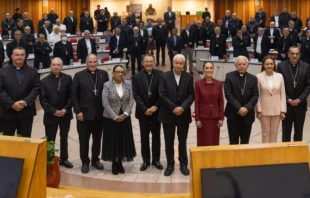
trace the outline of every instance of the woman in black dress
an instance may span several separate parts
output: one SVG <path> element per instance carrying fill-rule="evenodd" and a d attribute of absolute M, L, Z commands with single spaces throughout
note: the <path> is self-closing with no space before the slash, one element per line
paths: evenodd
<path fill-rule="evenodd" d="M 113 77 L 111 81 L 105 83 L 102 94 L 102 101 L 104 109 L 103 117 L 103 127 L 104 131 L 103 135 L 102 158 L 105 161 L 112 161 L 112 174 L 117 175 L 120 173 L 125 173 L 125 170 L 122 164 L 122 161 L 126 162 L 133 161 L 133 159 L 136 155 L 136 153 L 133 136 L 131 119 L 130 115 L 134 103 L 134 99 L 132 93 L 132 87 L 130 81 L 124 80 L 125 71 L 124 67 L 120 65 L 116 65 L 113 69 Z"/>

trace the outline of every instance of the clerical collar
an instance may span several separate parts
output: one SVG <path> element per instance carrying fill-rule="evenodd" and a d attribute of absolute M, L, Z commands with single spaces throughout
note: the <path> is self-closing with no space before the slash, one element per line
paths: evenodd
<path fill-rule="evenodd" d="M 151 75 L 152 73 L 152 71 L 148 72 L 146 70 L 142 70 L 146 73 L 145 74 Z"/>
<path fill-rule="evenodd" d="M 22 70 L 24 67 L 24 65 L 20 67 L 17 67 L 12 64 L 13 67 L 17 70 Z"/>
<path fill-rule="evenodd" d="M 292 64 L 289 60 L 290 65 L 293 67 L 297 66 L 299 61 L 295 64 Z"/>
<path fill-rule="evenodd" d="M 245 77 L 247 73 L 246 72 L 243 74 L 242 74 L 238 72 L 239 76 L 241 77 Z"/>
<path fill-rule="evenodd" d="M 95 74 L 97 70 L 97 68 L 95 71 L 91 71 L 87 69 L 87 71 L 91 74 Z"/>
<path fill-rule="evenodd" d="M 52 71 L 51 74 L 52 76 L 57 78 L 61 76 L 61 71 L 58 75 L 57 77 Z"/>

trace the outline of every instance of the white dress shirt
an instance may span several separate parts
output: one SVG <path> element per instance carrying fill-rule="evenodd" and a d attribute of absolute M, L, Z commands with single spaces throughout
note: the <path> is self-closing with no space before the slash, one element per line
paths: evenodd
<path fill-rule="evenodd" d="M 275 16 L 274 19 L 275 17 L 275 27 L 279 27 L 279 16 Z"/>
<path fill-rule="evenodd" d="M 171 12 L 169 12 L 169 17 L 171 17 Z"/>
<path fill-rule="evenodd" d="M 174 71 L 174 76 L 177 84 L 179 87 L 179 83 L 181 74 L 179 75 L 177 75 Z"/>
<path fill-rule="evenodd" d="M 189 37 L 189 30 L 186 29 L 187 36 Z"/>
<path fill-rule="evenodd" d="M 144 30 L 142 29 L 140 29 L 140 34 L 143 38 L 144 34 Z"/>
<path fill-rule="evenodd" d="M 121 99 L 123 96 L 123 90 L 122 83 L 120 84 L 116 84 L 115 82 L 115 84 L 117 91 L 118 94 Z"/>
<path fill-rule="evenodd" d="M 118 49 L 119 42 L 120 36 L 118 35 L 116 35 L 117 43 L 117 48 L 115 49 Z"/>
<path fill-rule="evenodd" d="M 270 28 L 270 36 L 273 36 L 274 29 L 272 28 Z M 274 39 L 270 39 L 272 40 L 269 42 L 274 43 Z"/>
<path fill-rule="evenodd" d="M 92 53 L 92 51 L 91 44 L 89 39 L 85 39 L 88 53 L 88 55 Z"/>
<path fill-rule="evenodd" d="M 274 89 L 273 88 L 273 75 L 269 76 L 267 76 L 267 84 L 270 90 Z"/>
<path fill-rule="evenodd" d="M 262 53 L 261 45 L 262 39 L 263 36 L 258 36 L 256 47 L 256 52 L 260 54 Z"/>

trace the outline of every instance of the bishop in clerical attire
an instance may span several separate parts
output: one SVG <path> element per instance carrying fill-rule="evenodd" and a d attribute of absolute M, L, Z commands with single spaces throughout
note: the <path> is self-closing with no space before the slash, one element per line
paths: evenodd
<path fill-rule="evenodd" d="M 288 55 L 289 59 L 278 64 L 278 72 L 282 74 L 284 79 L 287 104 L 287 109 L 286 118 L 282 122 L 282 142 L 291 142 L 291 134 L 293 123 L 294 125 L 294 141 L 302 141 L 303 133 L 303 129 L 307 108 L 307 98 L 310 92 L 310 70 L 308 64 L 300 60 L 300 51 L 298 47 L 294 46 L 289 48 Z"/>
<path fill-rule="evenodd" d="M 99 170 L 103 170 L 103 164 L 99 160 L 99 156 L 101 147 L 102 127 L 103 113 L 102 98 L 102 94 L 103 86 L 105 82 L 109 81 L 108 73 L 103 70 L 97 69 L 98 64 L 96 55 L 92 54 L 87 56 L 86 61 L 87 68 L 81 71 L 76 73 L 73 80 L 72 91 L 72 96 L 74 112 L 76 113 L 77 123 L 77 130 L 79 135 L 80 151 L 80 157 L 82 164 L 81 172 L 85 174 L 89 172 L 89 164 L 91 163 L 92 166 Z M 88 156 L 90 135 L 92 135 L 92 156 L 91 161 Z"/>

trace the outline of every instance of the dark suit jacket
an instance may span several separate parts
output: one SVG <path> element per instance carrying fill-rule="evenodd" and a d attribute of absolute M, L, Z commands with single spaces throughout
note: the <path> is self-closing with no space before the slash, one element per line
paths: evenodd
<path fill-rule="evenodd" d="M 309 61 L 310 57 L 310 41 L 307 40 L 307 37 L 303 37 L 301 40 L 301 50 L 300 48 L 301 55 L 301 59 L 303 60 L 308 59 Z"/>
<path fill-rule="evenodd" d="M 121 31 L 120 35 L 125 39 L 125 46 L 129 45 L 128 44 L 129 37 L 132 33 L 132 29 L 127 25 L 125 26 L 121 25 L 117 26 L 119 27 Z"/>
<path fill-rule="evenodd" d="M 178 54 L 180 54 L 183 47 L 183 44 L 182 37 L 178 36 L 176 36 L 176 45 L 174 45 L 174 41 L 173 36 L 169 36 L 167 40 L 168 55 L 169 54 L 171 56 L 173 56 L 173 51 L 177 51 Z"/>
<path fill-rule="evenodd" d="M 92 35 L 94 27 L 94 26 L 92 17 L 82 17 L 80 21 L 80 28 L 81 32 L 84 32 L 85 30 L 89 30 Z"/>
<path fill-rule="evenodd" d="M 19 118 L 23 119 L 24 118 L 30 118 L 36 115 L 35 101 L 38 96 L 40 87 L 40 77 L 35 68 L 24 65 L 22 68 L 22 77 L 20 83 L 18 80 L 14 65 L 10 65 L 5 67 L 0 70 L 0 103 L 2 108 L 0 108 L 0 118 L 6 120 Z M 28 105 L 22 110 L 18 112 L 12 109 L 11 107 L 15 102 L 20 100 L 24 100 Z"/>
<path fill-rule="evenodd" d="M 136 20 L 134 16 L 130 17 L 127 17 L 127 25 L 131 26 L 132 28 L 136 26 Z"/>
<path fill-rule="evenodd" d="M 198 28 L 195 33 L 196 44 L 197 46 L 199 45 L 203 45 L 205 48 L 206 44 L 206 40 L 207 38 L 206 29 L 202 27 L 200 29 Z M 204 43 L 200 44 L 198 43 L 198 41 L 202 41 Z"/>
<path fill-rule="evenodd" d="M 295 29 L 291 30 L 289 30 L 289 37 L 291 37 L 294 41 L 296 45 L 298 41 L 299 43 L 298 31 Z"/>
<path fill-rule="evenodd" d="M 29 26 L 31 29 L 31 34 L 34 34 L 34 30 L 33 21 L 29 19 L 27 20 L 23 19 L 23 25 L 24 27 Z"/>
<path fill-rule="evenodd" d="M 278 29 L 274 29 L 273 34 L 274 35 L 271 35 L 270 28 L 266 28 L 268 29 L 265 29 L 264 34 L 264 36 L 268 36 L 267 37 L 271 36 L 275 36 L 274 43 L 274 45 L 277 45 L 277 42 L 280 37 L 280 33 Z M 268 37 L 269 41 L 269 45 L 271 45 L 271 41 Z"/>
<path fill-rule="evenodd" d="M 24 32 L 24 26 L 20 26 L 22 27 L 16 25 L 14 28 L 12 28 L 11 32 L 12 36 L 12 38 L 16 30 L 17 32 L 17 30 L 21 31 L 22 35 Z"/>
<path fill-rule="evenodd" d="M 97 31 L 99 32 L 103 32 L 107 31 L 108 25 L 108 19 L 106 15 L 102 15 L 100 14 L 97 18 L 97 25 L 98 23 L 97 27 Z"/>
<path fill-rule="evenodd" d="M 81 71 L 76 73 L 73 80 L 72 89 L 72 97 L 74 112 L 77 114 L 82 112 L 84 120 L 91 120 L 95 118 L 102 118 L 103 114 L 102 98 L 102 94 L 103 86 L 105 82 L 109 81 L 108 73 L 106 71 L 98 69 L 96 70 L 97 74 L 97 86 L 96 88 L 98 91 L 96 96 L 93 92 L 94 88 L 90 79 L 90 75 L 87 69 Z"/>
<path fill-rule="evenodd" d="M 63 23 L 65 26 L 66 24 L 66 33 L 75 34 L 76 34 L 77 24 L 77 18 L 75 17 L 73 17 L 73 22 L 70 17 L 71 16 L 68 16 L 64 18 Z"/>
<path fill-rule="evenodd" d="M 115 29 L 114 28 L 119 26 L 121 24 L 121 20 L 120 17 L 115 17 L 113 16 L 110 20 L 111 29 Z"/>
<path fill-rule="evenodd" d="M 291 17 L 291 16 L 288 12 L 286 13 L 282 13 L 284 12 L 280 13 L 279 18 L 279 24 L 280 28 L 288 27 L 288 22 L 290 21 Z"/>
<path fill-rule="evenodd" d="M 168 37 L 169 31 L 167 27 L 168 26 L 163 25 L 161 28 L 157 25 L 155 25 L 154 27 L 153 25 L 152 31 L 152 35 L 155 41 L 158 42 L 163 43 L 161 42 L 166 42 Z"/>
<path fill-rule="evenodd" d="M 20 42 L 18 42 L 14 40 L 7 44 L 6 48 L 6 52 L 8 57 L 10 60 L 10 64 L 12 63 L 12 59 L 11 56 L 13 52 L 13 49 L 17 47 L 23 47 L 26 51 L 26 57 L 27 59 L 28 55 L 26 48 L 27 49 L 26 43 L 21 39 Z"/>
<path fill-rule="evenodd" d="M 29 54 L 33 53 L 33 47 L 36 42 L 35 38 L 33 34 L 28 34 L 30 35 L 23 34 L 22 38 L 24 41 L 26 45 L 27 54 Z M 32 45 L 27 44 L 30 43 L 31 41 Z"/>
<path fill-rule="evenodd" d="M 148 84 L 146 76 L 147 75 L 145 71 L 141 71 L 132 77 L 132 82 L 133 96 L 136 102 L 136 108 L 135 115 L 137 119 L 139 119 L 143 117 L 147 117 L 145 113 L 147 109 L 155 105 L 158 109 L 153 115 L 152 113 L 152 117 L 158 117 L 159 108 L 159 96 L 158 89 L 161 76 L 163 73 L 161 70 L 153 69 L 152 74 L 152 83 L 149 85 Z M 149 99 L 148 92 L 148 86 L 151 86 L 150 87 L 150 88 L 151 95 Z"/>
<path fill-rule="evenodd" d="M 40 34 L 44 34 L 44 35 L 47 41 L 48 38 L 48 35 L 47 35 L 44 27 L 42 25 L 40 28 L 39 26 L 38 36 Z M 51 33 L 50 29 L 49 28 L 47 29 L 49 33 Z"/>
<path fill-rule="evenodd" d="M 85 38 L 81 38 L 83 39 L 79 39 L 77 46 L 77 55 L 78 59 L 81 59 L 81 63 L 85 63 L 85 61 L 88 55 L 88 51 Z M 92 54 L 97 54 L 96 44 L 94 40 L 90 38 L 89 40 L 90 40 Z"/>
<path fill-rule="evenodd" d="M 242 55 L 248 57 L 249 57 L 248 52 L 246 47 L 248 46 L 248 38 L 246 37 L 242 37 L 242 41 L 238 36 L 234 36 L 236 37 L 233 37 L 232 41 L 232 45 L 234 49 L 233 54 L 234 57 L 239 57 L 237 56 Z"/>
<path fill-rule="evenodd" d="M 224 100 L 222 82 L 219 81 L 215 79 L 212 80 L 211 87 L 212 93 L 208 93 L 206 87 L 206 80 L 203 78 L 195 83 L 195 120 L 199 122 L 201 118 L 208 119 L 214 119 L 224 120 Z"/>
<path fill-rule="evenodd" d="M 49 54 L 52 52 L 52 48 L 49 45 L 49 43 L 45 42 L 42 44 L 39 42 L 38 41 L 34 47 L 34 53 L 35 57 L 34 62 L 34 67 L 38 69 L 40 68 L 40 63 L 42 63 L 43 68 L 47 68 L 50 67 L 51 61 Z"/>
<path fill-rule="evenodd" d="M 193 31 L 191 30 L 189 30 L 189 34 L 188 36 L 185 28 L 184 30 L 182 30 L 180 35 L 183 41 L 183 49 L 185 44 L 186 45 L 191 48 L 195 47 L 194 46 L 195 40 L 195 35 Z"/>
<path fill-rule="evenodd" d="M 65 45 L 66 47 L 66 49 L 65 48 L 63 43 L 61 42 L 63 41 L 56 42 L 53 50 L 53 58 L 58 57 L 63 60 L 63 65 L 68 65 L 70 64 L 70 60 L 74 58 L 73 52 L 73 48 L 71 42 L 67 41 Z M 66 50 L 67 50 L 68 55 L 66 55 Z"/>
<path fill-rule="evenodd" d="M 40 93 L 39 97 L 41 106 L 44 110 L 44 116 L 43 121 L 44 125 L 49 125 L 59 123 L 64 119 L 68 119 L 70 120 L 73 118 L 72 113 L 72 100 L 71 96 L 72 86 L 72 76 L 62 73 L 61 73 L 59 77 L 60 78 L 59 83 L 59 87 L 55 84 L 54 79 L 55 77 L 52 73 L 41 80 Z M 55 112 L 62 109 L 66 109 L 67 112 L 64 117 L 58 117 L 54 116 Z"/>
<path fill-rule="evenodd" d="M 177 97 L 177 92 L 176 90 L 177 86 L 176 81 L 174 75 L 174 70 L 167 72 L 163 74 L 160 80 L 159 89 L 160 105 L 161 107 L 159 111 L 159 121 L 165 124 L 176 124 L 178 120 L 185 124 L 192 122 L 191 113 L 191 105 L 194 100 L 194 95 L 193 76 L 186 72 L 182 71 L 179 83 L 180 89 L 179 101 Z M 180 116 L 176 116 L 172 111 L 177 107 L 182 107 L 184 111 Z"/>
<path fill-rule="evenodd" d="M 260 24 L 260 27 L 265 27 L 266 15 L 266 13 L 265 12 L 261 12 L 260 14 L 260 12 L 256 12 L 255 16 L 255 20 L 258 24 L 262 19 L 262 24 Z"/>
<path fill-rule="evenodd" d="M 0 42 L 0 68 L 2 68 L 2 64 L 4 61 L 5 60 L 4 47 L 2 40 Z"/>
<path fill-rule="evenodd" d="M 110 52 L 110 56 L 114 56 L 115 58 L 118 57 L 123 57 L 123 51 L 125 47 L 125 39 L 121 36 L 120 35 L 118 46 L 117 43 L 117 39 L 115 35 L 111 37 L 110 38 L 109 42 Z M 116 54 L 113 53 L 116 48 L 118 48 L 119 52 L 120 53 Z"/>
<path fill-rule="evenodd" d="M 45 21 L 50 21 L 47 19 L 48 20 L 42 19 L 38 21 L 38 27 L 37 27 L 39 31 L 39 28 L 43 26 Z M 52 24 L 51 23 L 48 29 L 50 33 L 52 30 Z"/>
<path fill-rule="evenodd" d="M 284 36 L 280 37 L 277 43 L 278 59 L 278 60 L 286 60 L 288 56 L 288 50 L 290 47 L 295 45 L 295 41 L 292 38 L 288 37 L 286 38 L 286 42 L 285 42 L 284 41 L 284 37 L 282 37 Z M 281 56 L 282 53 L 286 54 L 286 58 L 284 59 Z M 285 46 L 284 46 L 284 42 L 285 44 Z M 283 48 L 283 46 L 284 47 L 284 51 Z"/>
<path fill-rule="evenodd" d="M 175 27 L 175 23 L 176 17 L 175 12 L 171 12 L 171 17 L 169 16 L 169 12 L 165 12 L 164 15 L 164 20 L 166 25 L 168 29 L 174 28 Z"/>
<path fill-rule="evenodd" d="M 246 125 L 251 125 L 255 120 L 255 112 L 254 108 L 258 100 L 259 94 L 258 89 L 257 78 L 253 75 L 249 73 L 246 73 L 246 80 L 244 94 L 242 95 L 239 79 L 239 73 L 236 71 L 227 73 L 225 81 L 224 88 L 225 95 L 227 102 L 224 115 L 229 119 L 234 120 L 240 117 L 237 113 L 241 107 L 247 108 L 248 112 L 244 117 L 244 121 Z"/>
<path fill-rule="evenodd" d="M 229 21 L 233 18 L 229 17 L 226 17 L 226 16 L 222 18 L 223 23 L 223 27 L 224 26 L 228 29 L 229 27 Z M 226 25 L 226 21 L 228 23 L 227 26 L 227 28 Z"/>
<path fill-rule="evenodd" d="M 238 19 L 233 20 L 232 18 L 229 22 L 229 26 L 228 27 L 229 33 L 232 37 L 236 35 L 236 31 L 237 29 L 241 29 L 241 28 L 243 24 L 242 20 Z"/>
<path fill-rule="evenodd" d="M 303 27 L 303 23 L 301 19 L 297 17 L 295 18 L 291 18 L 291 19 L 294 23 L 294 28 L 299 32 L 300 32 L 302 27 Z"/>
<path fill-rule="evenodd" d="M 206 29 L 207 36 L 207 40 L 211 39 L 210 38 L 210 34 L 211 36 L 214 31 L 214 27 L 215 27 L 214 23 L 210 21 L 209 23 L 205 23 L 203 27 Z"/>
<path fill-rule="evenodd" d="M 143 29 L 143 35 L 142 37 L 140 30 L 141 30 L 139 27 L 139 35 L 141 35 L 143 40 L 143 44 L 144 48 L 143 49 L 143 53 L 146 53 L 146 50 L 149 37 L 147 29 Z"/>
<path fill-rule="evenodd" d="M 48 19 L 52 24 L 56 24 L 56 19 L 58 19 L 58 15 L 55 13 L 53 14 L 49 13 L 48 15 Z"/>
<path fill-rule="evenodd" d="M 226 48 L 226 37 L 223 35 L 219 35 L 219 37 L 218 39 L 214 33 L 211 37 L 210 42 L 210 52 L 211 56 L 217 56 L 222 59 L 225 54 L 227 53 Z"/>
<path fill-rule="evenodd" d="M 301 102 L 298 106 L 294 107 L 293 107 L 287 103 L 287 113 L 291 113 L 294 112 L 296 113 L 303 112 L 307 111 L 307 99 L 310 92 L 310 69 L 308 64 L 304 62 L 300 61 L 298 63 L 298 71 L 297 75 L 296 80 L 297 83 L 296 88 L 294 88 L 292 75 L 290 69 L 291 65 L 289 61 L 289 59 L 278 64 L 277 71 L 283 75 L 285 87 L 286 95 L 286 100 L 290 99 L 295 100 L 300 98 Z"/>
<path fill-rule="evenodd" d="M 138 54 L 142 55 L 143 51 L 145 48 L 145 44 L 141 35 L 138 34 L 138 35 L 135 39 L 134 35 L 132 35 L 129 37 L 128 46 L 128 52 L 131 54 Z M 137 47 L 136 45 L 137 42 Z"/>
<path fill-rule="evenodd" d="M 250 34 L 256 34 L 258 30 L 259 26 L 260 25 L 256 22 L 253 23 L 249 22 L 246 24 L 247 30 Z"/>
<path fill-rule="evenodd" d="M 15 21 L 12 19 L 8 21 L 7 19 L 4 19 L 1 24 L 2 33 L 1 34 L 2 38 L 4 35 L 8 35 L 8 31 L 13 29 L 16 25 Z"/>
<path fill-rule="evenodd" d="M 268 37 L 267 37 L 263 35 L 263 37 L 261 43 L 261 51 L 262 57 L 264 57 L 268 55 L 270 49 L 269 45 L 269 41 Z M 256 52 L 257 43 L 258 35 L 257 35 L 253 38 L 254 44 L 254 52 Z M 261 59 L 260 61 L 262 61 Z"/>

